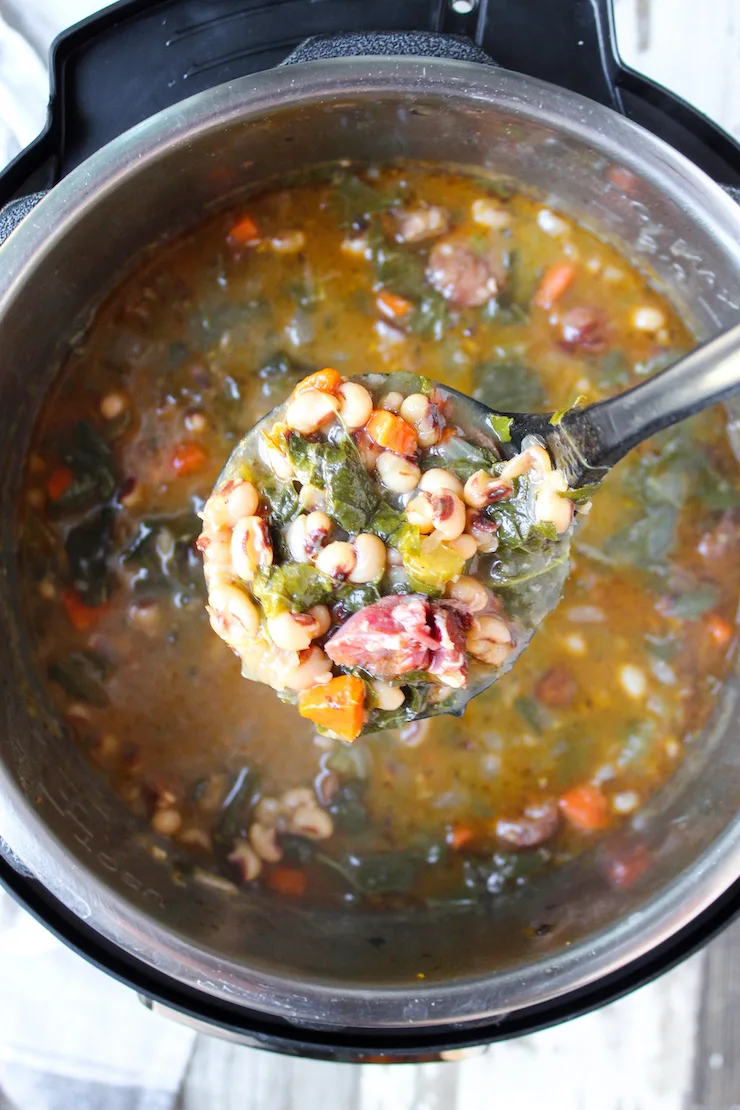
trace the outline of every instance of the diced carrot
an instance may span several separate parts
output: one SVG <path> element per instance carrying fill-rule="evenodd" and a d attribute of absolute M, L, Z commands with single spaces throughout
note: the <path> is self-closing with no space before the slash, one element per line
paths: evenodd
<path fill-rule="evenodd" d="M 380 312 L 387 317 L 391 319 L 400 319 L 408 315 L 414 306 L 411 302 L 400 296 L 392 293 L 386 290 L 382 290 L 377 296 L 376 300 L 376 304 Z"/>
<path fill-rule="evenodd" d="M 549 266 L 545 271 L 534 297 L 534 304 L 546 310 L 551 309 L 572 283 L 576 274 L 576 269 L 571 263 L 561 262 Z"/>
<path fill-rule="evenodd" d="M 725 647 L 731 642 L 734 632 L 734 628 L 731 623 L 716 613 L 710 613 L 706 623 L 707 631 L 711 640 L 719 647 Z"/>
<path fill-rule="evenodd" d="M 305 873 L 298 869 L 285 866 L 277 866 L 272 869 L 267 877 L 267 885 L 276 892 L 287 896 L 299 897 L 305 893 L 307 882 Z"/>
<path fill-rule="evenodd" d="M 471 826 L 463 824 L 455 824 L 451 828 L 446 837 L 446 843 L 454 850 L 460 850 L 472 840 L 475 838 L 475 831 Z"/>
<path fill-rule="evenodd" d="M 228 236 L 228 240 L 231 244 L 241 246 L 246 246 L 258 241 L 260 237 L 259 227 L 253 218 L 249 215 L 245 215 L 232 226 Z"/>
<path fill-rule="evenodd" d="M 74 475 L 72 470 L 66 466 L 59 466 L 52 471 L 46 483 L 46 492 L 51 501 L 57 501 L 69 488 L 74 480 Z"/>
<path fill-rule="evenodd" d="M 208 461 L 208 456 L 205 450 L 199 444 L 192 442 L 185 442 L 180 444 L 175 448 L 171 460 L 172 468 L 178 476 L 183 477 L 197 473 L 204 469 Z"/>
<path fill-rule="evenodd" d="M 310 390 L 317 390 L 331 394 L 335 394 L 342 383 L 342 377 L 337 371 L 331 368 L 325 368 L 309 375 L 297 384 L 293 392 L 294 397 Z"/>
<path fill-rule="evenodd" d="M 366 425 L 366 429 L 371 438 L 381 447 L 401 455 L 411 455 L 415 453 L 417 445 L 417 437 L 414 428 L 399 416 L 385 410 L 374 410 L 371 415 Z"/>
<path fill-rule="evenodd" d="M 62 593 L 62 603 L 69 619 L 75 630 L 82 632 L 87 630 L 96 624 L 106 606 L 91 607 L 87 605 L 75 590 L 69 589 Z"/>
<path fill-rule="evenodd" d="M 571 789 L 562 796 L 559 801 L 560 808 L 567 821 L 577 828 L 585 830 L 596 830 L 604 828 L 608 823 L 609 819 L 608 804 L 606 797 L 599 787 L 588 783 L 584 783 Z"/>
<path fill-rule="evenodd" d="M 363 727 L 364 717 L 365 685 L 360 678 L 349 675 L 342 675 L 332 679 L 327 683 L 303 691 L 299 696 L 298 707 L 300 715 L 327 729 L 344 740 L 350 742 L 356 739 Z"/>

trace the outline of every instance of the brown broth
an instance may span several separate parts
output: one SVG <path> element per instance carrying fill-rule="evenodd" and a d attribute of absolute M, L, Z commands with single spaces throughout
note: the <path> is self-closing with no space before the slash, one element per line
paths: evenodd
<path fill-rule="evenodd" d="M 466 309 L 441 337 L 393 334 L 378 324 L 372 263 L 341 250 L 346 177 L 266 192 L 153 251 L 102 305 L 85 337 L 68 358 L 35 430 L 22 509 L 24 596 L 43 672 L 76 652 L 92 650 L 106 660 L 98 706 L 50 681 L 49 694 L 84 746 L 130 805 L 145 819 L 169 795 L 188 829 L 211 835 L 223 820 L 222 803 L 240 769 L 248 766 L 258 776 L 234 828 L 243 836 L 253 800 L 322 778 L 324 788 L 350 782 L 369 819 L 362 829 L 338 829 L 308 868 L 308 897 L 333 898 L 411 889 L 417 897 L 452 897 L 489 891 L 585 850 L 599 834 L 562 821 L 558 834 L 543 847 L 517 853 L 495 841 L 494 821 L 583 783 L 595 783 L 608 800 L 608 828 L 620 823 L 665 781 L 711 713 L 734 647 L 740 572 L 734 554 L 737 467 L 717 409 L 639 449 L 608 478 L 575 542 L 572 572 L 562 601 L 510 674 L 469 706 L 464 718 L 428 721 L 417 747 L 394 731 L 363 738 L 352 748 L 320 737 L 270 690 L 241 680 L 238 662 L 208 626 L 191 537 L 168 559 L 166 542 L 154 560 L 189 560 L 184 588 L 163 574 L 156 583 L 123 555 L 147 520 L 200 508 L 239 435 L 287 394 L 301 372 L 327 365 L 347 374 L 410 369 L 469 393 L 487 381 L 480 364 L 527 364 L 539 377 L 543 410 L 610 395 L 693 346 L 692 336 L 667 302 L 616 250 L 568 220 L 564 234 L 550 235 L 538 224 L 539 202 L 520 194 L 500 201 L 511 217 L 512 276 L 500 311 Z M 84 610 L 74 600 L 63 540 L 89 511 L 59 513 L 54 482 L 64 484 L 63 445 L 80 419 L 91 423 L 111 447 L 117 482 L 109 559 L 114 587 L 104 605 Z M 567 353 L 557 343 L 548 313 L 529 307 L 544 268 L 567 257 L 577 272 L 556 309 L 586 304 L 604 315 L 609 343 L 600 354 Z M 486 184 L 469 177 L 411 167 L 378 171 L 364 179 L 377 192 L 401 191 L 406 208 L 419 201 L 443 206 L 463 233 L 477 234 L 469 215 L 471 201 L 486 195 Z M 392 850 L 414 860 L 410 872 L 365 881 L 356 861 Z M 229 244 L 229 229 L 247 211 L 263 231 L 263 246 L 238 249 Z M 540 680 L 555 669 L 573 685 L 566 705 L 544 705 Z M 634 329 L 629 315 L 638 305 L 660 308 L 666 323 L 657 335 Z M 305 248 L 292 255 L 271 250 L 268 237 L 293 228 L 305 232 Z M 176 474 L 172 455 L 182 444 L 196 444 L 197 472 Z M 111 393 L 123 397 L 125 412 L 106 421 L 99 406 Z M 280 351 L 290 352 L 294 373 L 274 361 Z M 613 540 L 620 527 L 639 520 L 637 531 Z M 207 839 L 191 850 L 208 861 Z"/>

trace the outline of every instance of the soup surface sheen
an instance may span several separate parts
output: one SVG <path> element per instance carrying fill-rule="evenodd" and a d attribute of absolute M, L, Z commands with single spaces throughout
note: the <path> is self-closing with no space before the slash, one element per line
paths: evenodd
<path fill-rule="evenodd" d="M 111 294 L 68 357 L 34 434 L 23 497 L 21 558 L 26 607 L 49 695 L 80 744 L 148 827 L 152 852 L 203 882 L 264 883 L 280 894 L 322 901 L 487 899 L 581 853 L 633 814 L 670 775 L 710 716 L 734 649 L 740 571 L 734 553 L 738 530 L 737 466 L 719 409 L 664 434 L 637 450 L 611 474 L 575 535 L 571 573 L 560 608 L 550 615 L 513 671 L 470 705 L 462 719 L 443 717 L 362 737 L 352 745 L 321 736 L 268 688 L 241 679 L 238 660 L 208 627 L 196 517 L 236 441 L 307 373 L 329 365 L 345 375 L 409 370 L 453 386 L 505 411 L 549 410 L 609 396 L 668 364 L 692 346 L 692 336 L 664 298 L 610 246 L 538 202 L 497 182 L 412 166 L 355 172 L 344 170 L 258 195 L 157 249 Z M 456 272 L 441 275 L 431 252 L 448 240 Z M 614 882 L 629 882 L 634 862 L 614 861 Z M 469 281 L 488 277 L 495 274 L 485 299 Z"/>

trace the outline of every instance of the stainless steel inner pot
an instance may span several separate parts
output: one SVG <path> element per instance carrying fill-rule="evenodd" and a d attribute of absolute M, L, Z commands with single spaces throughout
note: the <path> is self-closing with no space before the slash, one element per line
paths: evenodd
<path fill-rule="evenodd" d="M 200 218 L 208 209 L 268 179 L 323 162 L 413 159 L 479 168 L 512 175 L 614 242 L 651 273 L 702 337 L 738 321 L 740 210 L 716 185 L 672 149 L 618 115 L 563 90 L 491 67 L 434 59 L 356 57 L 271 71 L 205 92 L 156 116 L 110 144 L 57 185 L 0 248 L 0 444 L 2 567 L 0 835 L 46 888 L 87 924 L 140 961 L 210 996 L 310 1027 L 391 1028 L 448 1023 L 470 1024 L 539 1003 L 594 981 L 645 954 L 694 918 L 740 875 L 740 748 L 735 720 L 736 683 L 729 682 L 710 730 L 692 742 L 681 770 L 617 839 L 649 848 L 652 864 L 641 880 L 628 890 L 609 885 L 603 868 L 611 843 L 480 910 L 445 908 L 396 913 L 309 909 L 251 891 L 237 897 L 179 885 L 139 846 L 137 824 L 80 754 L 51 710 L 33 666 L 18 597 L 14 504 L 30 430 L 65 349 L 105 293 L 147 245 Z"/>

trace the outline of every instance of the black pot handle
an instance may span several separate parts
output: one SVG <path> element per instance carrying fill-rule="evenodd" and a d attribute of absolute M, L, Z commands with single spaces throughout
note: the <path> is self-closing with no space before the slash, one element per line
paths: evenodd
<path fill-rule="evenodd" d="M 0 246 L 25 217 L 46 194 L 42 191 L 33 193 L 10 202 L 4 207 L 0 209 Z"/>
<path fill-rule="evenodd" d="M 368 32 L 348 32 L 310 37 L 301 44 L 282 62 L 281 66 L 353 56 L 413 56 L 442 58 L 491 65 L 497 64 L 484 50 L 468 39 L 452 35 L 419 31 L 406 31 L 396 32 L 372 31 Z"/>
<path fill-rule="evenodd" d="M 415 53 L 490 63 L 560 85 L 617 109 L 663 138 L 719 182 L 740 188 L 740 145 L 700 113 L 621 64 L 615 43 L 611 0 L 375 0 L 371 3 L 291 3 L 291 18 L 287 23 L 278 2 L 260 5 L 203 4 L 203 0 L 120 0 L 59 36 L 52 49 L 50 114 L 46 131 L 0 174 L 0 203 L 52 185 L 119 133 L 200 90 L 280 64 L 289 54 L 293 63 L 323 56 L 333 41 L 335 53 L 366 52 Z"/>

